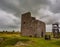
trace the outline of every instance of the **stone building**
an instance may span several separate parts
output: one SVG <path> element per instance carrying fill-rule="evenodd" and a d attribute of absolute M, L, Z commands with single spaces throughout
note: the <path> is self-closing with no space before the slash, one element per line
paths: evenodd
<path fill-rule="evenodd" d="M 45 23 L 41 21 L 37 20 L 33 17 L 31 17 L 31 13 L 29 12 L 22 14 L 21 19 L 21 32 L 22 36 L 26 36 L 35 37 L 43 37 L 45 34 L 46 30 Z"/>

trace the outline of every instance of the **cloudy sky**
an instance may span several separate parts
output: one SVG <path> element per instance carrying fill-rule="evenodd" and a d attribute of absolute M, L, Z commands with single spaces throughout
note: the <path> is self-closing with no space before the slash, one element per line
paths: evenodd
<path fill-rule="evenodd" d="M 0 0 L 0 30 L 20 30 L 21 22 L 21 14 L 29 11 L 31 12 L 33 17 L 36 17 L 36 19 L 43 21 L 46 23 L 46 31 L 51 31 L 51 27 L 53 27 L 50 25 L 57 22 L 60 23 L 60 0 Z"/>

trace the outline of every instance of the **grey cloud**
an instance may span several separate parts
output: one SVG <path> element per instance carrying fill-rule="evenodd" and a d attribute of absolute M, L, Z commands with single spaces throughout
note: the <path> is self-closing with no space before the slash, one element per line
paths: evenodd
<path fill-rule="evenodd" d="M 8 12 L 16 12 L 16 13 L 21 13 L 21 12 L 30 11 L 33 12 L 34 14 L 37 13 L 37 11 L 40 8 L 40 4 L 46 4 L 46 5 L 50 3 L 47 0 L 13 0 L 13 1 L 12 0 L 0 0 L 0 3 L 1 5 L 0 5 L 2 9 L 4 9 L 5 11 L 8 11 Z M 16 2 L 18 2 L 16 3 Z M 17 4 L 18 3 L 18 4 Z M 17 6 L 18 5 L 18 6 Z"/>
<path fill-rule="evenodd" d="M 17 29 L 18 28 L 19 30 L 20 25 L 20 21 L 18 17 L 14 16 L 14 15 L 1 10 L 0 11 L 0 28 L 1 30 L 6 29 L 6 30 L 11 29 Z"/>
<path fill-rule="evenodd" d="M 56 0 L 55 2 L 56 3 L 50 6 L 51 7 L 51 11 L 54 13 L 60 13 L 60 0 Z"/>
<path fill-rule="evenodd" d="M 37 14 L 37 12 L 40 8 L 41 5 L 49 5 L 49 2 L 46 0 L 20 0 L 21 2 L 20 1 L 21 6 L 22 7 L 20 7 L 22 12 L 29 11 L 30 11 L 34 14 Z"/>
<path fill-rule="evenodd" d="M 50 11 L 49 7 L 45 8 L 41 8 L 38 12 L 39 12 L 38 15 L 37 17 L 36 15 L 37 19 L 44 21 L 46 24 L 50 25 L 49 24 L 57 23 L 56 22 L 60 23 L 60 15 L 59 17 L 60 13 L 56 13 L 56 14 Z"/>
<path fill-rule="evenodd" d="M 0 22 L 0 24 L 4 23 L 4 26 L 3 25 L 1 25 L 2 27 L 1 28 L 4 27 L 4 28 L 7 27 L 8 28 L 9 27 L 9 28 L 14 28 L 17 29 L 17 28 L 20 28 L 21 25 L 21 15 L 22 13 L 29 11 L 32 13 L 32 16 L 36 17 L 37 19 L 41 20 L 47 23 L 46 24 L 51 24 L 54 23 L 58 21 L 59 23 L 60 19 L 58 17 L 59 17 L 58 13 L 60 13 L 60 6 L 59 5 L 60 4 L 60 1 L 58 0 L 57 2 L 53 1 L 52 0 L 50 1 L 49 0 L 0 0 L 0 8 L 3 11 L 3 10 L 8 13 L 7 14 L 13 14 L 12 16 L 6 16 L 6 15 L 4 15 L 5 16 L 5 18 L 0 19 L 1 22 Z M 9 24 L 5 25 L 5 22 L 9 20 L 9 21 L 12 21 Z M 3 19 L 5 19 L 5 21 L 3 21 Z M 43 11 L 40 10 L 43 9 Z M 41 11 L 40 13 L 39 11 Z M 14 17 L 13 15 L 15 15 Z M 54 2 L 55 2 L 55 5 Z M 41 14 L 41 13 L 43 13 Z M 12 17 L 13 16 L 13 18 Z M 16 18 L 18 18 L 16 19 Z M 6 20 L 6 19 L 8 19 Z M 12 24 L 12 23 L 14 23 Z M 4 27 L 4 26 L 6 26 Z M 1 17 L 0 17 L 1 18 Z M 57 17 L 57 18 L 56 18 Z M 14 18 L 15 18 L 15 19 Z M 20 19 L 19 18 L 20 18 Z M 58 19 L 57 19 L 58 18 Z M 17 20 L 18 19 L 18 20 Z M 2 21 L 1 20 L 2 20 Z"/>
<path fill-rule="evenodd" d="M 19 3 L 19 2 L 17 2 L 16 4 L 14 2 L 12 2 L 12 0 L 0 0 L 0 9 L 4 10 L 5 11 L 10 13 L 12 13 L 14 14 L 21 11 L 20 10 L 19 7 L 17 6 L 18 4 L 17 3 Z M 11 1 L 11 2 L 8 1 Z M 15 1 L 15 0 L 14 1 Z M 17 0 L 18 1 L 18 0 Z M 11 2 L 12 2 L 12 3 Z M 17 4 L 17 5 L 16 4 Z"/>

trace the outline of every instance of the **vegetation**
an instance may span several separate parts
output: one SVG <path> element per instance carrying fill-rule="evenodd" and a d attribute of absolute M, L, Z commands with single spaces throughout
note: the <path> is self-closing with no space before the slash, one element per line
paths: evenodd
<path fill-rule="evenodd" d="M 46 40 L 43 38 L 38 38 L 26 37 L 21 36 L 20 33 L 0 33 L 0 39 L 3 38 L 3 41 L 0 40 L 0 47 L 60 47 L 60 39 L 51 38 L 51 40 Z M 51 34 L 50 33 L 50 35 L 51 35 Z"/>

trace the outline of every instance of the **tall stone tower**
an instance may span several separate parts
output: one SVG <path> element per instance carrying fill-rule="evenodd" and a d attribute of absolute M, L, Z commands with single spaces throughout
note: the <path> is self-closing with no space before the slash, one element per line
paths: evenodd
<path fill-rule="evenodd" d="M 25 35 L 29 36 L 27 35 L 31 34 L 31 28 L 30 30 L 31 20 L 31 13 L 29 11 L 28 13 L 22 14 L 21 21 L 21 31 L 23 36 L 27 36 Z M 29 34 L 29 32 L 30 32 L 30 33 Z"/>

